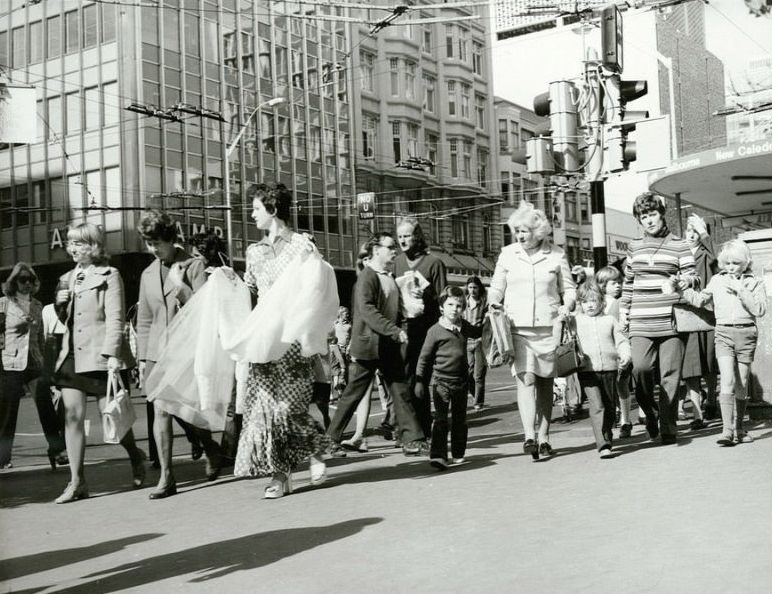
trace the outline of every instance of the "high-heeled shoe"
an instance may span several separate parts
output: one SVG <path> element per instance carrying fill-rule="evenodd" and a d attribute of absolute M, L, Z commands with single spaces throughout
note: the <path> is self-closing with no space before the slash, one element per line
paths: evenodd
<path fill-rule="evenodd" d="M 362 453 L 368 452 L 369 450 L 366 438 L 353 438 L 341 441 L 340 445 L 345 449 Z"/>
<path fill-rule="evenodd" d="M 269 499 L 277 499 L 292 493 L 291 473 L 282 476 L 284 476 L 283 480 L 277 479 L 275 474 L 271 481 L 271 482 L 264 492 L 264 498 Z"/>
<path fill-rule="evenodd" d="M 539 450 L 538 445 L 535 439 L 526 439 L 523 445 L 523 450 L 525 454 L 530 454 L 534 460 L 539 460 Z"/>
<path fill-rule="evenodd" d="M 55 504 L 63 504 L 82 499 L 88 498 L 89 496 L 88 488 L 85 482 L 82 482 L 76 486 L 70 481 L 64 491 L 59 497 L 55 499 Z"/>
<path fill-rule="evenodd" d="M 141 449 L 137 448 L 136 453 L 131 459 L 132 472 L 133 478 L 133 487 L 136 489 L 141 488 L 144 483 L 146 476 L 145 460 L 147 459 L 147 455 Z"/>
<path fill-rule="evenodd" d="M 541 442 L 539 445 L 539 452 L 541 456 L 549 457 L 554 455 L 554 450 L 551 445 L 547 442 Z"/>
<path fill-rule="evenodd" d="M 320 458 L 311 457 L 309 462 L 310 480 L 311 485 L 317 486 L 323 484 L 327 479 L 327 470 L 326 463 Z"/>
<path fill-rule="evenodd" d="M 166 486 L 153 490 L 149 495 L 149 499 L 153 500 L 166 498 L 177 494 L 176 482 L 172 479 Z"/>

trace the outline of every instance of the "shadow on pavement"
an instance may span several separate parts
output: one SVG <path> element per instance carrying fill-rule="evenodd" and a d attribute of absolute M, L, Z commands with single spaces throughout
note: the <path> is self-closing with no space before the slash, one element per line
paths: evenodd
<path fill-rule="evenodd" d="M 107 555 L 122 550 L 128 546 L 160 537 L 163 533 L 150 533 L 146 534 L 140 534 L 87 546 L 61 550 L 60 549 L 42 552 L 15 558 L 0 560 L 0 575 L 5 579 L 13 579 L 40 572 L 46 571 L 89 560 L 103 555 Z"/>
<path fill-rule="evenodd" d="M 62 493 L 70 479 L 70 466 L 60 466 L 56 472 L 52 472 L 47 468 L 41 467 L 33 470 L 15 469 L 10 472 L 4 472 L 0 478 L 0 508 L 12 508 L 34 503 L 52 503 Z M 128 460 L 112 459 L 89 463 L 87 458 L 85 468 L 85 475 L 91 498 L 106 496 L 121 492 L 133 491 L 131 468 Z M 174 471 L 178 486 L 183 489 L 199 485 L 204 486 L 217 484 L 206 481 L 204 469 L 204 461 L 175 460 Z M 159 478 L 159 471 L 151 468 L 150 464 L 146 462 L 146 477 L 144 485 L 139 491 L 152 487 L 156 484 Z M 83 504 L 81 501 L 69 505 Z"/>
<path fill-rule="evenodd" d="M 219 578 L 238 571 L 249 571 L 274 563 L 283 559 L 328 543 L 355 535 L 368 526 L 382 522 L 384 518 L 366 517 L 324 526 L 315 526 L 277 530 L 216 542 L 153 557 L 140 559 L 85 576 L 90 581 L 79 585 L 70 585 L 54 592 L 82 593 L 128 591 L 138 587 L 171 578 L 193 574 L 188 583 L 200 583 Z"/>

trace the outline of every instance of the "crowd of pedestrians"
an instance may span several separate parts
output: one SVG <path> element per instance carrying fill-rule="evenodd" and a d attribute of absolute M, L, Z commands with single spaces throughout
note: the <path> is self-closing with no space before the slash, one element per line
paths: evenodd
<path fill-rule="evenodd" d="M 690 428 L 697 431 L 720 412 L 724 429 L 717 443 L 726 447 L 753 441 L 744 427 L 750 367 L 758 340 L 757 319 L 766 313 L 767 298 L 763 281 L 752 273 L 750 249 L 740 239 L 725 243 L 715 258 L 705 221 L 690 216 L 684 240 L 673 235 L 667 225 L 665 200 L 648 191 L 634 200 L 633 213 L 644 234 L 631 242 L 626 260 L 590 275 L 570 267 L 565 252 L 550 241 L 551 227 L 546 213 L 523 201 L 507 221 L 514 240 L 500 253 L 488 287 L 475 275 L 461 287 L 449 285 L 443 261 L 430 253 L 420 222 L 411 216 L 398 220 L 394 234 L 379 230 L 361 247 L 350 308 L 341 306 L 333 269 L 323 260 L 311 237 L 290 229 L 292 194 L 281 184 L 251 187 L 252 218 L 265 237 L 247 248 L 243 280 L 233 270 L 216 237 L 200 237 L 187 247 L 178 241 L 175 222 L 166 212 L 148 211 L 141 219 L 138 233 L 155 259 L 142 273 L 134 326 L 126 332 L 124 288 L 120 272 L 109 264 L 102 230 L 88 222 L 69 228 L 67 250 L 76 266 L 61 277 L 52 304 L 45 308 L 35 297 L 40 284 L 31 266 L 19 262 L 4 283 L 0 306 L 0 468 L 12 467 L 12 449 L 20 398 L 27 389 L 34 397 L 47 442 L 50 467 L 69 463 L 70 479 L 56 504 L 89 497 L 84 470 L 86 401 L 94 395 L 102 411 L 109 384 L 135 367 L 148 390 L 148 441 L 161 477 L 148 498 L 161 499 L 178 493 L 172 466 L 172 421 L 176 418 L 191 443 L 193 458 L 206 454 L 205 478 L 215 481 L 230 458 L 211 433 L 225 428 L 226 411 L 235 416 L 227 432 L 235 442 L 234 476 L 271 478 L 262 496 L 274 500 L 292 492 L 292 472 L 307 459 L 313 486 L 328 479 L 326 460 L 368 450 L 366 435 L 372 390 L 379 391 L 385 416 L 380 429 L 408 456 L 424 456 L 438 470 L 465 462 L 468 436 L 467 409 L 483 410 L 489 352 L 504 345 L 488 344 L 484 330 L 492 311 L 506 317 L 512 348 L 502 354 L 511 368 L 523 434 L 522 451 L 534 459 L 556 455 L 550 439 L 556 373 L 556 350 L 566 335 L 577 337 L 579 361 L 566 380 L 588 407 L 598 456 L 612 459 L 615 425 L 620 440 L 632 436 L 631 393 L 635 395 L 649 436 L 665 445 L 678 441 L 679 401 L 689 399 L 694 416 Z M 713 309 L 715 329 L 690 331 L 674 325 L 673 306 L 684 303 L 697 310 Z M 145 485 L 147 459 L 129 428 L 119 441 L 129 456 L 133 488 Z M 172 369 L 190 385 L 196 397 L 184 397 L 169 379 Z M 356 430 L 348 439 L 343 433 L 356 413 Z M 309 413 L 311 402 L 318 407 L 324 426 Z M 60 395 L 64 416 L 58 416 L 53 395 Z M 180 337 L 191 337 L 190 349 L 180 349 Z"/>

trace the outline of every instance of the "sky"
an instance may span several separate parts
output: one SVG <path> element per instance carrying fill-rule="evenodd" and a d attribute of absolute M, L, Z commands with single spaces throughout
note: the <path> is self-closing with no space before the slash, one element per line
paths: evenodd
<path fill-rule="evenodd" d="M 517 37 L 502 43 L 493 42 L 494 93 L 498 95 L 530 107 L 534 95 L 544 91 L 549 81 L 577 76 L 581 71 L 582 39 L 581 35 L 553 29 L 545 32 Z M 748 90 L 745 74 L 749 58 L 772 55 L 772 17 L 755 17 L 750 13 L 742 0 L 709 0 L 705 7 L 706 47 L 724 63 L 727 82 L 730 77 L 738 91 Z M 626 53 L 646 52 L 646 47 L 653 46 L 643 37 L 632 37 L 634 24 L 650 17 L 650 13 L 644 12 L 637 15 L 629 14 L 624 21 L 630 24 L 626 27 Z M 521 55 L 540 55 L 539 61 L 517 69 L 517 83 L 511 77 L 513 62 L 521 64 Z M 596 28 L 587 38 L 587 43 L 593 45 L 593 36 L 600 38 Z M 768 81 L 772 86 L 772 70 Z"/>

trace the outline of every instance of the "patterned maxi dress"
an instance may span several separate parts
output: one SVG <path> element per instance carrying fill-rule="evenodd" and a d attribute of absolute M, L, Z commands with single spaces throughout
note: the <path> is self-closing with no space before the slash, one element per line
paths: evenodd
<path fill-rule="evenodd" d="M 234 471 L 235 476 L 252 477 L 291 472 L 294 466 L 313 455 L 328 450 L 331 444 L 323 429 L 310 415 L 308 411 L 312 396 L 313 358 L 302 357 L 300 345 L 296 342 L 277 360 L 266 363 L 250 363 L 247 381 L 242 430 L 239 441 Z M 284 231 L 272 243 L 266 238 L 247 249 L 245 283 L 258 291 L 258 297 L 268 291 L 293 259 L 309 246 L 308 240 L 296 233 Z"/>

